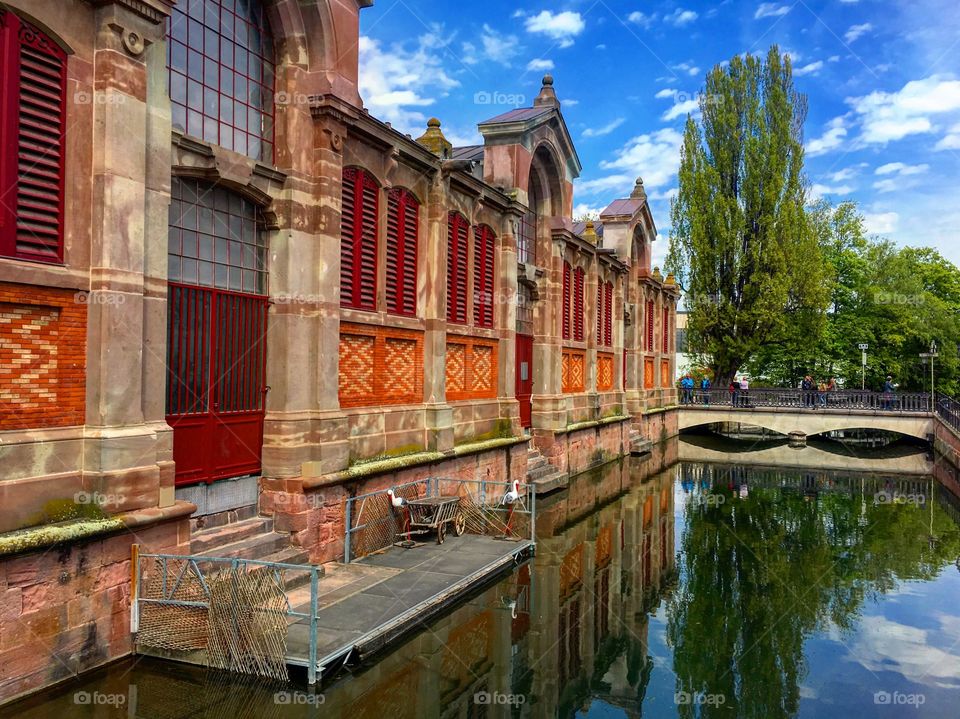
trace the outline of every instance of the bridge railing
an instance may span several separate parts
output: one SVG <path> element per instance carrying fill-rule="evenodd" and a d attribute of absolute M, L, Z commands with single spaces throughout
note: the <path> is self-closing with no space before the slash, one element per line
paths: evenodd
<path fill-rule="evenodd" d="M 927 393 L 914 393 L 898 392 L 890 393 L 855 390 L 839 390 L 826 392 L 784 388 L 751 388 L 747 390 L 709 389 L 680 390 L 680 400 L 682 405 L 706 407 L 727 407 L 741 409 L 771 408 L 815 411 L 820 410 L 843 410 L 885 412 L 906 412 L 931 413 L 931 396 Z M 954 401 L 954 412 L 960 412 L 960 405 Z"/>
<path fill-rule="evenodd" d="M 940 392 L 937 397 L 936 410 L 937 415 L 947 424 L 960 433 L 960 402 Z"/>

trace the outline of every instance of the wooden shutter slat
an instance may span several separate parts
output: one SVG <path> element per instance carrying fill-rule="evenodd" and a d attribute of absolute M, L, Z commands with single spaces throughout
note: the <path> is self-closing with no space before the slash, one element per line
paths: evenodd
<path fill-rule="evenodd" d="M 570 323 L 571 303 L 571 267 L 568 262 L 564 262 L 563 271 L 562 306 L 563 306 L 562 329 L 562 335 L 563 339 L 571 339 Z"/>
<path fill-rule="evenodd" d="M 574 333 L 574 340 L 579 342 L 584 340 L 584 270 L 578 266 L 574 274 Z"/>

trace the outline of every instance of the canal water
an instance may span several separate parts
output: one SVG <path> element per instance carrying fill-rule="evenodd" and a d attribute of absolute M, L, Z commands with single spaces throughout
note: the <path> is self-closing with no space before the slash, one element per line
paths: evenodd
<path fill-rule="evenodd" d="M 772 469 L 745 465 L 679 462 L 676 442 L 649 457 L 630 459 L 575 478 L 568 490 L 538 502 L 538 556 L 364 669 L 311 691 L 301 676 L 289 684 L 275 684 L 149 659 L 123 661 L 19 704 L 0 709 L 0 715 L 38 718 L 115 717 L 178 719 L 305 717 L 385 718 L 464 717 L 958 717 L 960 708 L 960 502 L 928 476 L 845 473 L 802 468 Z"/>

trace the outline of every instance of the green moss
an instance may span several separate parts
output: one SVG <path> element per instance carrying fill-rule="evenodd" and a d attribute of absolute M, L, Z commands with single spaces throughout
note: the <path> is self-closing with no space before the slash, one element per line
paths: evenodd
<path fill-rule="evenodd" d="M 355 466 L 397 458 L 424 452 L 425 448 L 421 445 L 413 443 L 406 445 L 402 445 L 388 450 L 372 457 L 354 459 L 351 466 Z"/>
<path fill-rule="evenodd" d="M 84 518 L 20 530 L 0 535 L 0 555 L 7 555 L 55 545 L 75 542 L 91 537 L 117 531 L 126 527 L 121 520 L 114 518 Z"/>
<path fill-rule="evenodd" d="M 497 420 L 494 426 L 490 431 L 467 438 L 457 444 L 462 445 L 480 443 L 496 439 L 514 438 L 511 420 L 502 418 Z"/>

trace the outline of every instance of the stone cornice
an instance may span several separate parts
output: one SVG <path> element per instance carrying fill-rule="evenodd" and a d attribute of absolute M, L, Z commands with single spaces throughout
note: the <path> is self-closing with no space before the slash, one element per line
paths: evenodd
<path fill-rule="evenodd" d="M 160 24 L 169 16 L 173 3 L 169 0 L 89 0 L 94 7 L 101 7 L 111 5 L 118 5 L 155 24 Z"/>

